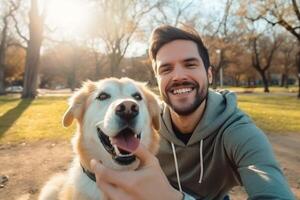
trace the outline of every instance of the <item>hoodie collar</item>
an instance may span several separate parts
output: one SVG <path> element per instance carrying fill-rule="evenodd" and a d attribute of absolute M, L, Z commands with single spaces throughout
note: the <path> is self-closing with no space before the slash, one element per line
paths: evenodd
<path fill-rule="evenodd" d="M 196 127 L 187 145 L 188 146 L 193 144 L 199 142 L 207 137 L 217 129 L 224 123 L 227 118 L 233 114 L 236 108 L 236 97 L 234 93 L 227 91 L 217 92 L 209 90 L 205 109 L 202 117 L 200 121 Z M 178 139 L 175 135 L 172 128 L 170 113 L 170 109 L 164 102 L 163 104 L 162 114 L 161 121 L 161 125 L 162 131 L 160 131 L 161 135 L 167 139 L 167 140 L 171 141 L 175 144 L 182 147 L 187 146 L 183 142 Z"/>

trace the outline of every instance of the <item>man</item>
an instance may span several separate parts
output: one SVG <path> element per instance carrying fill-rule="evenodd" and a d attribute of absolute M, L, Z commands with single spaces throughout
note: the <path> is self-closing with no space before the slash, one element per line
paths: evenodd
<path fill-rule="evenodd" d="M 244 185 L 250 199 L 290 199 L 294 198 L 272 152 L 271 147 L 266 137 L 261 130 L 256 127 L 249 117 L 237 108 L 235 95 L 230 92 L 215 92 L 208 89 L 212 79 L 212 75 L 208 52 L 197 32 L 191 29 L 184 30 L 165 25 L 155 29 L 151 36 L 149 53 L 157 79 L 161 96 L 163 100 L 161 119 L 161 142 L 160 150 L 157 156 L 159 163 L 141 144 L 135 153 L 142 161 L 143 167 L 137 171 L 129 172 L 117 172 L 104 167 L 95 161 L 92 161 L 99 187 L 112 199 L 190 199 L 224 199 L 231 188 L 237 185 Z"/>

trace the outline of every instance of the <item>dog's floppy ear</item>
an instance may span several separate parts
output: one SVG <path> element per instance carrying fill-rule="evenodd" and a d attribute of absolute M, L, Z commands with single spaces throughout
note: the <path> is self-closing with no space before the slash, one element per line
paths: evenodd
<path fill-rule="evenodd" d="M 96 88 L 96 86 L 94 82 L 88 81 L 83 83 L 83 87 L 72 96 L 69 101 L 70 106 L 64 114 L 63 119 L 63 126 L 66 127 L 70 126 L 75 118 L 76 119 L 79 121 L 83 119 L 82 118 L 85 108 L 87 105 L 87 100 L 89 96 Z"/>
<path fill-rule="evenodd" d="M 158 99 L 155 98 L 155 100 L 150 102 L 149 109 L 150 107 L 150 114 L 152 118 L 153 127 L 157 130 L 161 129 L 160 128 L 160 106 L 158 102 Z"/>
<path fill-rule="evenodd" d="M 160 128 L 160 108 L 159 98 L 151 91 L 144 86 L 146 85 L 142 85 L 142 89 L 145 96 L 147 100 L 148 108 L 150 115 L 152 119 L 152 124 L 154 128 L 154 129 L 159 130 Z"/>
<path fill-rule="evenodd" d="M 83 107 L 83 105 L 84 103 L 80 104 L 74 104 L 70 106 L 69 107 L 67 110 L 64 114 L 63 119 L 63 126 L 66 127 L 70 126 L 72 123 L 75 117 L 77 120 L 81 119 L 81 117 L 84 105 Z"/>
<path fill-rule="evenodd" d="M 72 123 L 74 119 L 73 110 L 72 112 L 72 107 L 70 106 L 64 114 L 63 119 L 63 126 L 66 127 L 70 126 Z"/>

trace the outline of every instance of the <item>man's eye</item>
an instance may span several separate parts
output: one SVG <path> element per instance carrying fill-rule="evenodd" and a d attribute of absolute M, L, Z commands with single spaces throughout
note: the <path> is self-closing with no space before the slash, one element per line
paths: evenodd
<path fill-rule="evenodd" d="M 139 101 L 142 100 L 142 95 L 141 97 L 140 93 L 136 92 L 138 93 L 134 93 L 132 96 L 134 99 Z"/>
<path fill-rule="evenodd" d="M 188 63 L 187 62 L 186 67 L 196 67 L 196 64 L 194 63 Z"/>
<path fill-rule="evenodd" d="M 171 70 L 169 68 L 165 68 L 161 70 L 160 69 L 159 74 L 165 74 L 169 72 Z"/>
<path fill-rule="evenodd" d="M 103 92 L 99 94 L 97 98 L 98 100 L 102 101 L 107 99 L 111 97 L 110 95 L 104 92 Z"/>

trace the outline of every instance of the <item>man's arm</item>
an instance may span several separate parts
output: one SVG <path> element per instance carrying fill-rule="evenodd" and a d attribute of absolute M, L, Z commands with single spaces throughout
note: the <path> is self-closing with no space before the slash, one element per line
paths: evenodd
<path fill-rule="evenodd" d="M 282 172 L 274 156 L 270 143 L 264 133 L 254 125 L 247 125 L 241 125 L 230 130 L 229 129 L 225 135 L 225 147 L 228 155 L 236 167 L 244 187 L 249 196 L 249 199 L 295 199 Z"/>

